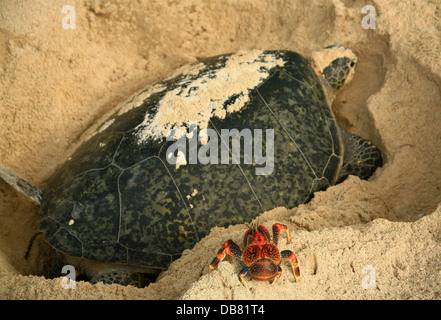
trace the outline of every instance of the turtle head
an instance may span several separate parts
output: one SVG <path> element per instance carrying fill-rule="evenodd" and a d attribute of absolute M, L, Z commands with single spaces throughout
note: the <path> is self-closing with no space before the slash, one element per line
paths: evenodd
<path fill-rule="evenodd" d="M 357 56 L 349 49 L 343 47 L 341 46 L 333 45 L 327 47 L 321 51 L 313 53 L 312 58 L 315 69 L 318 72 L 323 76 L 329 85 L 331 93 L 334 95 L 338 93 L 344 85 L 352 79 L 357 61 Z"/>

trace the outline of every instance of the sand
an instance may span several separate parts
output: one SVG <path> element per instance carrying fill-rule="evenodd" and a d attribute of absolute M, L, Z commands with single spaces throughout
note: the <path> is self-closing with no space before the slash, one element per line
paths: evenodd
<path fill-rule="evenodd" d="M 209 263 L 224 241 L 230 238 L 240 243 L 245 227 L 240 225 L 214 229 L 191 250 L 186 250 L 157 281 L 142 289 L 112 285 L 94 285 L 78 280 L 75 289 L 63 289 L 61 279 L 46 279 L 51 250 L 38 234 L 30 251 L 28 247 L 37 230 L 37 208 L 5 185 L 0 185 L 0 299 L 15 299 L 441 299 L 441 6 L 438 0 L 378 1 L 339 0 L 289 1 L 250 0 L 234 1 L 113 1 L 86 0 L 70 1 L 76 11 L 76 29 L 63 29 L 61 23 L 64 16 L 60 2 L 47 0 L 19 1 L 0 1 L 0 162 L 43 188 L 55 170 L 84 139 L 85 134 L 99 119 L 132 94 L 162 78 L 182 65 L 209 56 L 246 49 L 289 49 L 307 56 L 327 45 L 340 44 L 353 50 L 359 59 L 353 80 L 336 99 L 333 109 L 342 127 L 376 143 L 384 154 L 385 163 L 368 182 L 353 177 L 316 195 L 312 202 L 293 208 L 274 208 L 260 217 L 260 222 L 268 226 L 278 221 L 290 226 L 291 244 L 282 238 L 280 248 L 293 250 L 298 257 L 302 278 L 297 284 L 289 267 L 284 263 L 282 277 L 274 284 L 247 279 L 250 291 L 241 286 L 236 275 L 243 267 L 239 261 L 227 257 L 211 274 L 207 275 Z M 369 4 L 376 8 L 376 29 L 364 29 L 362 7 Z"/>

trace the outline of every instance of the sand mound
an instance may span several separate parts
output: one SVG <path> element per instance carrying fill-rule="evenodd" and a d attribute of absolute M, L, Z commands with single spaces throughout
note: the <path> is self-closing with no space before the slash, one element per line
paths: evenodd
<path fill-rule="evenodd" d="M 276 208 L 262 215 L 259 221 L 268 226 L 275 222 L 289 224 L 292 241 L 288 246 L 284 237 L 280 247 L 295 251 L 303 274 L 300 283 L 294 283 L 291 271 L 287 266 L 276 285 L 248 280 L 249 291 L 242 287 L 235 276 L 243 266 L 229 257 L 207 276 L 208 265 L 224 241 L 230 238 L 240 243 L 245 227 L 215 228 L 191 250 L 187 250 L 156 282 L 143 289 L 130 287 L 95 285 L 79 281 L 75 290 L 63 290 L 60 279 L 45 279 L 50 258 L 48 246 L 37 232 L 37 209 L 5 185 L 0 185 L 0 298 L 9 299 L 276 299 L 382 299 L 432 299 L 441 297 L 441 100 L 441 6 L 438 1 L 347 1 L 270 1 L 266 0 L 216 1 L 119 2 L 108 4 L 98 0 L 80 0 L 71 2 L 76 12 L 76 30 L 62 29 L 62 6 L 55 1 L 2 1 L 0 8 L 0 162 L 43 188 L 55 170 L 84 139 L 83 133 L 116 105 L 140 89 L 162 78 L 181 65 L 209 56 L 245 49 L 284 49 L 296 51 L 306 56 L 327 45 L 340 44 L 353 50 L 359 59 L 354 79 L 336 99 L 333 108 L 342 127 L 376 143 L 383 152 L 385 163 L 368 182 L 353 177 L 315 196 L 312 202 L 292 209 Z M 377 14 L 376 29 L 362 29 L 363 7 L 367 4 L 374 5 Z"/>

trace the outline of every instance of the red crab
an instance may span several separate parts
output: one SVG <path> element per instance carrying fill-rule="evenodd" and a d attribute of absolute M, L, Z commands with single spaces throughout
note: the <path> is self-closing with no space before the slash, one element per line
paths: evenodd
<path fill-rule="evenodd" d="M 277 247 L 279 236 L 282 231 L 286 232 L 288 244 L 290 241 L 288 227 L 277 223 L 272 226 L 274 244 L 270 244 L 270 234 L 267 228 L 261 225 L 252 227 L 248 226 L 249 230 L 246 231 L 243 239 L 245 248 L 243 252 L 237 244 L 231 240 L 226 241 L 209 266 L 209 273 L 224 259 L 226 253 L 236 258 L 243 260 L 246 266 L 238 275 L 239 280 L 248 290 L 248 286 L 243 278 L 247 273 L 253 279 L 261 281 L 268 281 L 274 279 L 273 284 L 280 277 L 282 270 L 279 265 L 282 260 L 292 260 L 292 266 L 295 279 L 298 282 L 300 278 L 300 272 L 296 256 L 289 250 L 284 250 L 280 252 Z"/>

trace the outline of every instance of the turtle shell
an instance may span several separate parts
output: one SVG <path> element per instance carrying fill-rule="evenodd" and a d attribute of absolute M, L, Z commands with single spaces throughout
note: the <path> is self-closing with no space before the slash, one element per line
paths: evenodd
<path fill-rule="evenodd" d="M 68 255 L 104 262 L 110 262 L 166 269 L 171 262 L 179 257 L 184 249 L 191 248 L 214 227 L 249 222 L 264 211 L 280 206 L 293 207 L 310 200 L 314 192 L 335 183 L 342 161 L 339 132 L 320 80 L 305 58 L 295 52 L 281 51 L 254 51 L 223 55 L 206 59 L 176 72 L 164 80 L 138 93 L 120 106 L 99 128 L 56 172 L 45 189 L 39 215 L 39 226 L 52 246 Z M 202 101 L 196 122 L 202 128 L 218 135 L 218 144 L 233 143 L 233 138 L 226 142 L 221 133 L 226 129 L 249 130 L 253 146 L 262 145 L 261 156 L 268 155 L 273 147 L 273 167 L 267 157 L 269 171 L 265 174 L 256 174 L 256 169 L 264 167 L 258 153 L 251 159 L 246 157 L 246 143 L 251 142 L 240 136 L 240 160 L 229 150 L 221 162 L 221 152 L 203 149 L 208 143 L 201 138 L 193 140 L 189 130 L 181 140 L 173 139 L 157 129 L 189 128 L 191 118 L 166 121 L 177 115 L 166 104 L 180 101 L 198 109 L 197 101 Z M 184 141 L 184 161 L 179 165 L 170 161 L 170 148 L 176 148 L 176 141 Z M 203 152 L 209 155 L 210 162 L 195 161 L 194 155 Z M 196 92 L 210 95 L 209 100 L 197 99 Z M 255 79 L 241 88 L 240 81 L 250 77 Z M 213 147 L 216 140 L 211 134 L 208 141 Z"/>

